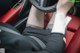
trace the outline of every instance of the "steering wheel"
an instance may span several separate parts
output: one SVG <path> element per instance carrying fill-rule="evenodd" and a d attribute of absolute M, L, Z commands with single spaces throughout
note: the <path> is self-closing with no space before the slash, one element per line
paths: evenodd
<path fill-rule="evenodd" d="M 55 12 L 56 11 L 56 7 L 58 0 L 29 0 L 33 6 L 34 6 L 38 9 L 45 12 Z M 69 11 L 68 13 L 74 15 L 76 14 L 76 7 L 74 5 Z"/>
<path fill-rule="evenodd" d="M 33 5 L 38 9 L 42 11 L 48 12 L 52 12 L 56 11 L 56 5 L 58 1 L 59 0 L 29 0 L 31 3 Z"/>

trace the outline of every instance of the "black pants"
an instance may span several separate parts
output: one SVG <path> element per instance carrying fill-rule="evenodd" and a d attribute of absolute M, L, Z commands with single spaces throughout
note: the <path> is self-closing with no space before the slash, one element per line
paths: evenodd
<path fill-rule="evenodd" d="M 64 35 L 59 33 L 50 33 L 50 31 L 48 30 L 40 29 L 29 27 L 27 27 L 24 31 L 22 36 L 20 35 L 21 36 L 17 35 L 8 33 L 8 35 L 6 31 L 6 33 L 3 34 L 5 35 L 0 35 L 1 39 L 1 43 L 2 42 L 0 46 L 6 49 L 6 53 L 64 53 L 65 49 L 65 44 L 63 40 Z M 46 48 L 44 50 L 36 51 L 33 50 L 33 47 L 30 42 L 31 41 L 29 37 L 30 36 L 34 36 L 38 38 L 46 44 Z"/>

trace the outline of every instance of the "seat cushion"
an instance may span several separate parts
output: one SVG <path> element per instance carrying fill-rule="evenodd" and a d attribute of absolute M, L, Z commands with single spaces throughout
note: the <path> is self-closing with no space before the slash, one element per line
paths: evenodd
<path fill-rule="evenodd" d="M 77 31 L 80 25 L 80 18 L 78 17 L 73 16 L 69 15 L 72 19 L 68 25 L 68 29 L 72 31 Z"/>
<path fill-rule="evenodd" d="M 79 28 L 74 35 L 68 46 L 66 50 L 66 53 L 79 53 L 80 49 L 79 50 L 80 46 L 80 28 Z"/>
<path fill-rule="evenodd" d="M 68 46 L 75 33 L 68 30 L 67 29 L 66 38 L 66 48 Z"/>

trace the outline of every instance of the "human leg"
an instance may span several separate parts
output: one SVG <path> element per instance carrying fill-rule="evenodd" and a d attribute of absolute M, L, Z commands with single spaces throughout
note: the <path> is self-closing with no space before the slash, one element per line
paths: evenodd
<path fill-rule="evenodd" d="M 49 28 L 52 29 L 54 23 L 55 25 L 60 26 L 61 23 L 64 23 L 63 21 L 65 21 L 66 23 L 65 23 L 65 28 L 67 25 L 66 25 L 69 22 L 70 18 L 68 17 L 66 18 L 67 13 L 74 4 L 74 3 L 70 3 L 70 2 L 68 2 L 68 0 L 65 0 L 65 1 L 59 0 L 57 4 L 57 7 L 56 7 L 57 10 L 56 13 L 54 13 L 49 23 L 48 23 L 47 28 Z M 55 23 L 55 21 L 57 22 Z M 63 25 L 62 28 L 63 28 Z M 62 22 L 61 21 L 62 20 Z M 58 18 L 57 18 L 58 17 Z M 66 18 L 66 19 L 65 18 Z M 56 21 L 57 20 L 57 21 Z M 61 22 L 61 23 L 60 22 Z"/>
<path fill-rule="evenodd" d="M 27 21 L 25 30 L 23 31 L 23 35 L 26 36 L 33 36 L 37 37 L 43 41 L 46 42 L 47 38 L 44 38 L 48 36 L 46 35 L 48 35 L 50 31 L 48 30 L 43 29 L 44 27 L 44 12 L 40 11 L 33 6 L 31 7 L 33 8 L 31 8 L 29 16 Z"/>
<path fill-rule="evenodd" d="M 44 28 L 44 12 L 40 11 L 33 6 L 32 7 L 29 15 L 26 26 L 29 26 L 27 25 L 37 27 Z"/>

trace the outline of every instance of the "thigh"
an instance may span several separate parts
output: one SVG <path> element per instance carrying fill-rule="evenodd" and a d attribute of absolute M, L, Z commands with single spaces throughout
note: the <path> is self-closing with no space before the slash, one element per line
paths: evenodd
<path fill-rule="evenodd" d="M 44 42 L 46 43 L 50 34 L 50 30 L 46 29 L 35 28 L 31 27 L 26 27 L 24 31 L 23 30 L 23 35 L 26 36 L 34 36 L 38 38 Z"/>

